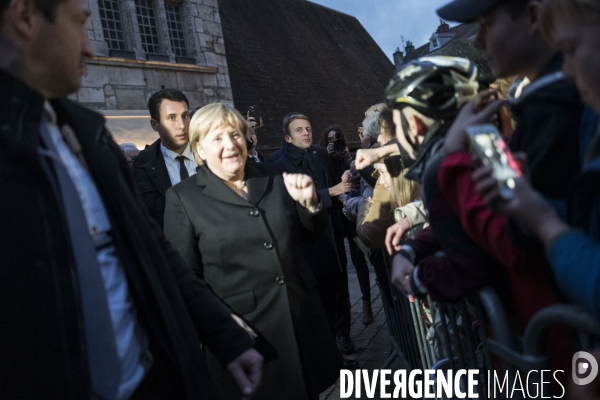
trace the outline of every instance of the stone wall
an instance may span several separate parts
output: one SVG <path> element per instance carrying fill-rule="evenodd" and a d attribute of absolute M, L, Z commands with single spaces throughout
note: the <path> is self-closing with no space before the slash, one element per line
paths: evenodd
<path fill-rule="evenodd" d="M 191 108 L 217 101 L 233 104 L 233 99 L 217 0 L 184 0 L 180 2 L 183 26 L 188 56 L 185 61 L 177 60 L 171 48 L 163 0 L 153 0 L 161 51 L 164 61 L 149 60 L 143 49 L 137 19 L 135 0 L 119 0 L 120 11 L 126 45 L 126 53 L 131 54 L 130 58 L 112 56 L 105 40 L 97 0 L 88 0 L 91 13 L 86 29 L 97 56 L 88 60 L 87 67 L 83 77 L 81 90 L 70 97 L 90 108 L 101 110 L 147 110 L 147 101 L 151 94 L 163 88 L 176 88 L 183 91 L 189 99 Z"/>

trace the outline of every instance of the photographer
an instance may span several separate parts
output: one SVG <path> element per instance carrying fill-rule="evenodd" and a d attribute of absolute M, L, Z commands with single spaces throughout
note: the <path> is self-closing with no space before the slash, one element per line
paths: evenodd
<path fill-rule="evenodd" d="M 334 175 L 341 177 L 344 172 L 349 168 L 352 160 L 352 157 L 348 148 L 346 145 L 345 138 L 340 127 L 336 125 L 332 125 L 326 129 L 322 135 L 320 143 L 322 147 L 325 147 L 330 158 L 334 171 L 333 170 Z"/>
<path fill-rule="evenodd" d="M 339 257 L 344 268 L 347 263 L 347 260 L 344 243 L 344 238 L 347 238 L 352 262 L 356 270 L 357 276 L 361 290 L 363 303 L 363 323 L 366 325 L 370 324 L 373 320 L 370 291 L 369 269 L 364 255 L 357 245 L 354 240 L 356 236 L 356 223 L 351 221 L 345 217 L 342 211 L 342 203 L 334 204 L 331 214 L 334 227 L 335 239 Z M 344 182 L 347 181 L 357 187 L 358 193 L 349 192 L 346 196 L 360 196 L 360 190 L 358 187 L 360 180 L 360 174 L 353 168 L 354 173 L 347 170 L 352 162 L 352 157 L 346 144 L 344 138 L 341 128 L 336 125 L 332 125 L 323 132 L 321 139 L 321 146 L 326 148 L 329 156 L 333 174 L 335 180 L 340 179 Z"/>
<path fill-rule="evenodd" d="M 258 128 L 262 127 L 263 125 L 262 117 L 259 117 L 260 125 L 257 125 L 256 118 L 250 115 L 250 109 L 246 116 L 246 120 L 248 127 L 248 131 L 246 135 L 246 143 L 248 151 L 248 161 L 253 162 L 265 162 L 265 157 L 257 151 L 257 146 L 258 142 L 257 135 Z"/>

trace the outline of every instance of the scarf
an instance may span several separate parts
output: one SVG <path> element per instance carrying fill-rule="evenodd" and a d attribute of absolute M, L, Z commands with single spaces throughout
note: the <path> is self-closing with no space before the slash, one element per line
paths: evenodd
<path fill-rule="evenodd" d="M 312 150 L 312 145 L 307 152 L 290 143 L 288 143 L 284 146 L 283 151 L 284 155 L 295 165 L 299 167 L 308 175 L 318 182 L 316 186 L 318 190 L 323 188 L 322 185 L 326 185 L 326 179 L 323 168 L 317 156 L 315 151 Z"/>

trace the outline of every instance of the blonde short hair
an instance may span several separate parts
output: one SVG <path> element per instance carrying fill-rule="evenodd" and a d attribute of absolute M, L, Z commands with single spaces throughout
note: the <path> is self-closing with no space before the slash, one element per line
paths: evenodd
<path fill-rule="evenodd" d="M 204 165 L 204 161 L 200 157 L 197 152 L 197 144 L 202 141 L 207 134 L 213 130 L 225 126 L 230 126 L 239 130 L 245 138 L 248 127 L 246 121 L 238 111 L 222 103 L 212 103 L 197 110 L 194 114 L 189 127 L 189 138 L 191 147 L 198 165 Z"/>
<path fill-rule="evenodd" d="M 600 23 L 600 2 L 597 0 L 544 0 L 540 23 L 540 29 L 544 38 L 550 45 L 555 46 L 555 37 L 554 39 L 556 20 L 562 20 L 571 21 L 575 23 L 582 24 L 591 23 L 596 24 Z"/>

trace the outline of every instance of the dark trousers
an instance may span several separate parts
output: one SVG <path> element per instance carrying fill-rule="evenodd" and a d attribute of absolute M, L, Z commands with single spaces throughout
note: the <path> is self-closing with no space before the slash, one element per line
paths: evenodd
<path fill-rule="evenodd" d="M 349 246 L 350 254 L 351 259 L 356 271 L 363 300 L 371 301 L 369 268 L 364 254 L 356 244 L 354 240 L 356 236 L 356 225 L 344 217 L 343 222 L 342 229 L 335 229 L 335 241 L 336 247 L 340 261 L 346 275 L 346 281 L 347 279 L 347 257 L 344 244 L 344 239 L 347 238 Z"/>
<path fill-rule="evenodd" d="M 349 293 L 348 288 L 348 274 L 340 272 L 316 277 L 318 283 L 317 290 L 326 315 L 327 320 L 331 331 L 334 336 L 350 336 L 351 319 Z"/>

